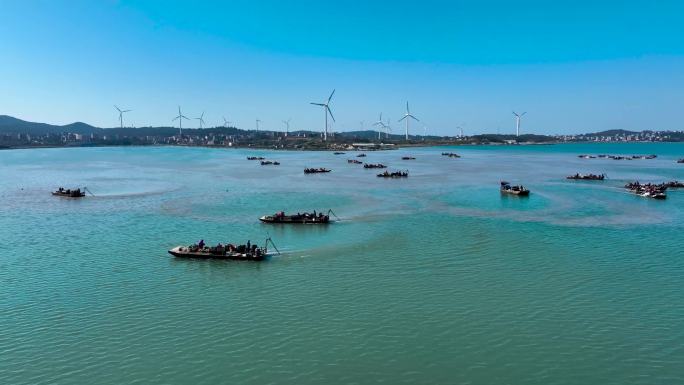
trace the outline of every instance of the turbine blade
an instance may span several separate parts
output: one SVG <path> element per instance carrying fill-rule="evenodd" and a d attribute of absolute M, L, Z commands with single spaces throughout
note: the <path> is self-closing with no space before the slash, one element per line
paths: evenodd
<path fill-rule="evenodd" d="M 519 116 L 522 116 L 526 114 L 526 112 L 524 112 Z"/>
<path fill-rule="evenodd" d="M 335 119 L 332 113 L 330 108 L 326 105 L 325 106 L 325 107 L 327 111 L 330 115 L 331 119 L 332 117 L 333 122 L 335 122 Z"/>
<path fill-rule="evenodd" d="M 329 103 L 333 96 L 335 92 L 335 89 L 333 89 L 333 90 L 328 99 L 327 98 L 328 103 Z"/>
<path fill-rule="evenodd" d="M 117 107 L 119 106 L 114 105 L 115 108 L 120 112 L 122 111 Z"/>
<path fill-rule="evenodd" d="M 408 117 L 412 118 L 417 121 L 419 121 L 419 119 L 412 115 L 408 115 Z"/>
<path fill-rule="evenodd" d="M 408 100 L 406 103 L 406 109 L 407 113 L 410 113 Z"/>
<path fill-rule="evenodd" d="M 316 103 L 312 102 L 310 104 L 324 107 L 327 105 L 320 103 Z"/>
<path fill-rule="evenodd" d="M 400 122 L 407 118 L 409 115 L 405 115 L 405 116 L 398 120 L 398 122 Z"/>

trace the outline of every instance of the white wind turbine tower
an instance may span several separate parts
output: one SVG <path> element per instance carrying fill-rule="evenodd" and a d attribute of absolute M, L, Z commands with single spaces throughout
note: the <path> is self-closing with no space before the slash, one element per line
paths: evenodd
<path fill-rule="evenodd" d="M 415 119 L 413 120 L 419 121 L 416 117 L 411 114 L 410 113 L 408 101 L 407 100 L 406 107 L 406 111 L 405 115 L 398 121 L 406 120 L 405 138 L 407 142 L 409 139 L 409 123 L 410 119 Z"/>
<path fill-rule="evenodd" d="M 331 100 L 335 92 L 335 90 L 333 90 L 326 102 L 322 103 L 316 103 L 312 102 L 309 104 L 320 106 L 324 108 L 325 120 L 325 125 L 323 139 L 325 141 L 327 141 L 328 127 L 328 113 L 334 122 L 335 120 L 333 115 L 329 106 Z"/>
<path fill-rule="evenodd" d="M 289 130 L 291 118 L 290 118 L 286 120 L 281 121 L 285 124 L 286 128 L 285 138 L 286 137 L 287 137 L 289 133 Z"/>
<path fill-rule="evenodd" d="M 119 113 L 120 127 L 123 128 L 123 115 L 124 113 L 132 111 L 133 110 L 121 110 L 118 106 L 114 105 L 114 106 Z"/>
<path fill-rule="evenodd" d="M 389 117 L 387 120 L 387 124 L 384 125 L 386 136 L 386 138 L 389 138 L 389 135 L 392 130 L 390 124 L 391 120 Z"/>
<path fill-rule="evenodd" d="M 514 111 L 513 112 L 514 117 L 515 115 L 516 125 L 516 136 L 519 136 L 520 123 L 522 116 L 523 116 L 527 113 L 525 112 L 524 112 L 521 114 L 519 114 Z"/>
<path fill-rule="evenodd" d="M 379 118 L 379 120 L 373 123 L 373 126 L 380 126 L 380 130 L 378 130 L 378 140 L 382 139 L 381 138 L 381 133 L 383 128 L 386 128 L 385 124 L 382 120 L 382 113 L 380 113 Z"/>
<path fill-rule="evenodd" d="M 200 127 L 198 128 L 202 129 L 204 124 L 205 124 L 205 121 L 203 120 L 204 112 L 205 111 L 203 111 L 200 117 L 196 118 L 195 119 L 199 121 L 199 122 Z"/>
<path fill-rule="evenodd" d="M 423 125 L 424 132 L 423 136 L 423 140 L 424 142 L 427 135 L 427 126 L 425 125 Z"/>
<path fill-rule="evenodd" d="M 178 110 L 178 116 L 173 119 L 172 121 L 179 120 L 179 135 L 182 136 L 182 119 L 190 120 L 190 119 L 183 115 L 181 111 L 181 107 L 179 105 Z"/>

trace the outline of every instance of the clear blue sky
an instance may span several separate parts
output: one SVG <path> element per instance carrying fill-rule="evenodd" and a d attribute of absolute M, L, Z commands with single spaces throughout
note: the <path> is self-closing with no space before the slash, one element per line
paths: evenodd
<path fill-rule="evenodd" d="M 119 124 L 113 103 L 133 110 L 125 120 L 136 125 L 170 125 L 179 104 L 187 116 L 196 117 L 204 110 L 209 124 L 218 124 L 223 114 L 240 128 L 253 128 L 257 116 L 265 129 L 283 129 L 282 119 L 292 118 L 292 129 L 322 129 L 323 111 L 307 103 L 324 100 L 334 87 L 337 91 L 332 106 L 336 119 L 334 130 L 357 130 L 363 120 L 367 129 L 380 112 L 391 118 L 396 132 L 405 101 L 433 134 L 455 134 L 459 124 L 469 133 L 515 131 L 512 110 L 528 112 L 522 126 L 523 132 L 546 133 L 569 133 L 608 129 L 684 129 L 684 1 L 609 1 L 430 1 L 205 1 L 61 1 L 1 0 L 0 5 L 0 113 L 28 120 L 62 124 L 79 120 L 106 128 Z M 422 133 L 422 124 L 413 126 Z"/>

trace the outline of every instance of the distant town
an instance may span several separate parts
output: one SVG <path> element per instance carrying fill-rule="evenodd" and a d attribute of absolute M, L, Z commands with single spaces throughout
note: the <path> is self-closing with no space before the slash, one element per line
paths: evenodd
<path fill-rule="evenodd" d="M 358 148 L 381 148 L 386 149 L 405 146 L 444 145 L 519 144 L 545 144 L 571 142 L 679 142 L 684 141 L 684 131 L 647 131 L 637 132 L 622 130 L 612 130 L 595 133 L 572 135 L 540 135 L 532 134 L 514 135 L 486 134 L 467 136 L 430 136 L 410 135 L 407 141 L 405 136 L 372 130 L 330 133 L 324 142 L 321 132 L 309 131 L 296 131 L 292 132 L 243 130 L 233 127 L 218 127 L 199 129 L 182 129 L 174 127 L 139 127 L 99 128 L 83 123 L 75 123 L 64 126 L 28 122 L 8 116 L 0 116 L 0 148 L 59 147 L 149 145 L 175 145 L 190 146 L 260 148 L 302 150 L 327 150 Z"/>

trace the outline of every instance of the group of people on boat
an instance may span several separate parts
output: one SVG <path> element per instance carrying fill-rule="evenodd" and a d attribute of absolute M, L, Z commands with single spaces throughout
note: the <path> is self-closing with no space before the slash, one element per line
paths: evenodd
<path fill-rule="evenodd" d="M 353 164 L 362 164 L 363 162 L 359 160 L 355 159 L 348 159 L 347 162 Z"/>
<path fill-rule="evenodd" d="M 444 152 L 440 155 L 454 158 L 460 158 L 461 156 L 456 153 L 450 152 Z"/>
<path fill-rule="evenodd" d="M 576 173 L 576 174 L 565 177 L 568 179 L 581 180 L 604 180 L 605 178 L 605 174 L 599 174 L 601 175 L 589 173 L 590 174 L 584 174 Z"/>
<path fill-rule="evenodd" d="M 236 245 L 229 243 L 225 244 L 219 243 L 215 246 L 207 246 L 202 238 L 197 244 L 188 246 L 188 251 L 191 253 L 206 253 L 219 256 L 229 254 L 245 254 L 259 257 L 266 251 L 254 244 L 250 244 L 252 242 L 248 240 L 246 244 Z"/>
<path fill-rule="evenodd" d="M 59 187 L 57 190 L 52 193 L 53 195 L 69 197 L 83 197 L 85 196 L 85 192 L 83 189 L 83 192 L 80 188 L 72 189 L 64 189 L 63 187 Z"/>
<path fill-rule="evenodd" d="M 304 171 L 305 174 L 318 173 L 326 173 L 331 171 L 330 169 L 322 168 L 305 168 Z"/>
<path fill-rule="evenodd" d="M 678 159 L 677 162 L 677 163 L 682 164 L 684 164 L 684 158 L 680 158 L 682 159 Z"/>
<path fill-rule="evenodd" d="M 251 156 L 246 158 L 248 159 L 246 160 L 263 160 L 266 158 L 262 157 Z"/>
<path fill-rule="evenodd" d="M 529 195 L 530 191 L 527 189 L 522 185 L 512 185 L 508 182 L 504 181 L 500 181 L 500 188 L 501 192 L 505 194 L 518 195 L 524 196 Z"/>
<path fill-rule="evenodd" d="M 414 160 L 417 158 L 409 156 L 405 156 L 400 159 L 405 160 Z"/>
<path fill-rule="evenodd" d="M 398 171 L 390 172 L 386 170 L 383 173 L 377 174 L 377 177 L 390 178 L 395 178 L 408 177 L 408 170 L 406 171 Z"/>
<path fill-rule="evenodd" d="M 385 165 L 380 163 L 376 164 L 366 163 L 363 167 L 367 169 L 385 168 L 387 168 L 387 166 Z"/>
<path fill-rule="evenodd" d="M 358 154 L 357 157 L 366 157 L 366 154 L 364 153 L 360 153 L 362 154 Z"/>
<path fill-rule="evenodd" d="M 650 198 L 657 199 L 666 199 L 666 191 L 668 187 L 668 183 L 655 184 L 651 183 L 647 183 L 643 184 L 638 181 L 626 183 L 625 188 L 637 195 Z"/>
<path fill-rule="evenodd" d="M 278 161 L 262 160 L 261 163 L 262 167 L 264 165 L 280 165 L 280 163 Z"/>
<path fill-rule="evenodd" d="M 331 221 L 329 215 L 313 210 L 313 212 L 306 212 L 302 213 L 298 212 L 296 213 L 298 214 L 286 215 L 284 211 L 277 212 L 271 216 L 266 216 L 259 219 L 264 222 L 279 223 L 327 223 Z"/>

